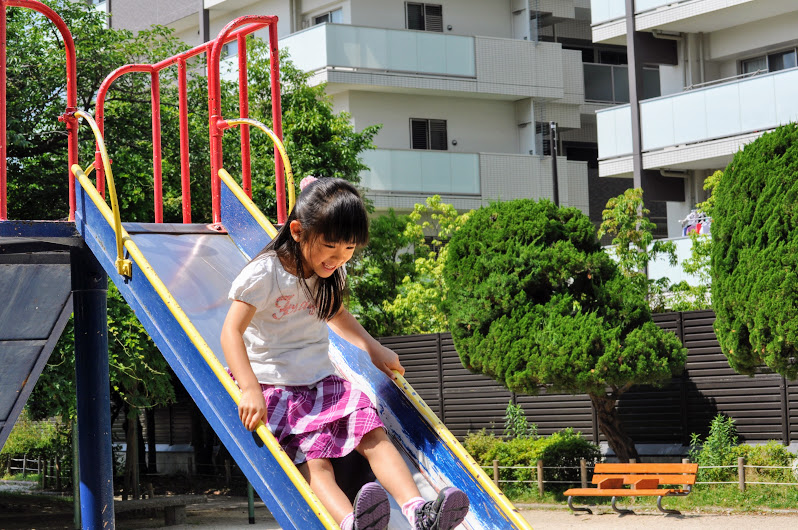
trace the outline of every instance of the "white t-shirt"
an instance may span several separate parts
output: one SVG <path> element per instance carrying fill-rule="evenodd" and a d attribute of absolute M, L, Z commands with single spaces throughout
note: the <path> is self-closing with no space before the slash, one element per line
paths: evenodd
<path fill-rule="evenodd" d="M 228 295 L 229 299 L 242 301 L 255 307 L 256 312 L 243 336 L 251 366 L 260 383 L 287 386 L 311 385 L 336 371 L 328 355 L 329 345 L 329 332 L 326 322 L 316 317 L 316 307 L 313 300 L 309 299 L 298 278 L 285 270 L 276 254 L 270 252 L 258 256 L 245 267 L 234 281 Z M 314 275 L 306 280 L 313 293 L 318 277 Z"/>

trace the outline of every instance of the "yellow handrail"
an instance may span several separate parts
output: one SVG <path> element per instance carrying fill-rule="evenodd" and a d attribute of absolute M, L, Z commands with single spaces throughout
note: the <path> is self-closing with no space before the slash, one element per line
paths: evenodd
<path fill-rule="evenodd" d="M 119 274 L 128 277 L 132 276 L 132 261 L 124 258 L 123 239 L 123 234 L 116 191 L 110 162 L 102 135 L 97 124 L 89 114 L 78 109 L 74 114 L 77 118 L 84 118 L 89 124 L 94 133 L 98 148 L 100 152 L 106 176 L 111 203 L 113 218 L 113 227 L 116 237 L 116 241 L 117 257 L 115 263 L 117 270 Z M 94 168 L 93 162 L 84 173 L 78 164 L 74 164 L 71 168 L 73 175 L 80 177 L 79 173 L 86 177 Z"/>
<path fill-rule="evenodd" d="M 288 193 L 288 214 L 290 214 L 295 204 L 295 189 L 292 169 L 283 143 L 271 129 L 261 122 L 250 118 L 237 118 L 239 119 L 225 120 L 226 124 L 230 126 L 247 125 L 253 126 L 260 129 L 264 132 L 271 138 L 279 152 L 283 161 L 285 168 L 285 174 Z"/>

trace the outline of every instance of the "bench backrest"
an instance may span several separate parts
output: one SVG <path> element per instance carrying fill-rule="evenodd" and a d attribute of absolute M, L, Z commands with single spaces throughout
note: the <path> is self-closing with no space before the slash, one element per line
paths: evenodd
<path fill-rule="evenodd" d="M 593 484 L 617 487 L 621 484 L 628 485 L 636 484 L 640 482 L 651 484 L 655 482 L 661 485 L 667 484 L 678 485 L 695 485 L 698 464 L 694 463 L 683 464 L 679 463 L 598 463 L 595 467 L 592 482 Z"/>

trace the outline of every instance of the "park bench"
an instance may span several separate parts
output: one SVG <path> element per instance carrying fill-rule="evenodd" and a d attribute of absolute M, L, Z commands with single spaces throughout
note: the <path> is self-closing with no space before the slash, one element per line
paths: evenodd
<path fill-rule="evenodd" d="M 114 508 L 115 514 L 137 511 L 147 511 L 164 510 L 164 522 L 165 526 L 181 524 L 185 524 L 186 518 L 186 506 L 189 504 L 197 504 L 207 502 L 207 497 L 200 495 L 176 495 L 172 496 L 164 496 L 114 502 Z"/>
<path fill-rule="evenodd" d="M 657 507 L 660 512 L 667 514 L 681 514 L 678 510 L 664 509 L 661 504 L 662 498 L 669 496 L 685 496 L 689 494 L 696 480 L 698 464 L 692 463 L 599 463 L 595 465 L 592 481 L 596 488 L 572 488 L 565 491 L 564 495 L 568 496 L 568 506 L 573 511 L 584 511 L 593 514 L 589 508 L 572 506 L 573 497 L 587 497 L 612 496 L 612 509 L 619 514 L 633 514 L 632 510 L 616 507 L 618 497 L 657 496 Z"/>

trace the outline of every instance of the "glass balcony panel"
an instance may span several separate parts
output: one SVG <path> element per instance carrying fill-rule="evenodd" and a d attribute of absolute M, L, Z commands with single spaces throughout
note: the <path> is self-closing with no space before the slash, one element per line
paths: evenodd
<path fill-rule="evenodd" d="M 645 105 L 641 105 L 641 132 L 643 145 L 654 145 L 661 146 L 672 145 L 674 140 L 674 129 L 673 102 L 668 98 L 663 98 L 645 102 Z M 626 128 L 631 136 L 631 120 L 630 123 Z M 632 153 L 630 149 L 627 153 Z"/>
<path fill-rule="evenodd" d="M 599 140 L 599 158 L 601 159 L 627 155 L 632 153 L 631 119 L 631 110 L 629 105 L 625 105 L 597 112 L 597 132 Z"/>
<path fill-rule="evenodd" d="M 430 32 L 420 32 L 415 35 L 419 42 L 416 49 L 417 57 L 417 72 L 426 72 L 447 73 L 446 49 L 445 40 L 448 36 L 435 34 Z"/>
<path fill-rule="evenodd" d="M 476 75 L 474 41 L 472 37 L 360 27 L 348 25 L 324 24 L 302 31 L 281 40 L 281 47 L 289 48 L 293 62 L 304 71 L 315 71 L 326 66 L 451 75 L 474 77 Z"/>
<path fill-rule="evenodd" d="M 363 163 L 371 169 L 360 174 L 363 186 L 371 190 L 380 191 L 415 192 L 453 194 L 480 194 L 479 155 L 474 153 L 447 153 L 423 151 L 380 149 L 363 152 Z"/>
<path fill-rule="evenodd" d="M 598 24 L 624 17 L 625 15 L 625 0 L 591 0 L 591 14 L 592 24 Z"/>
<path fill-rule="evenodd" d="M 423 160 L 422 156 L 423 152 L 403 151 L 391 151 L 390 164 L 390 179 L 391 185 L 390 190 L 409 192 L 418 191 L 422 189 Z"/>
<path fill-rule="evenodd" d="M 677 103 L 675 99 L 671 102 L 673 115 L 673 126 L 674 136 L 673 140 L 669 143 L 660 144 L 655 147 L 652 144 L 651 148 L 662 147 L 670 145 L 695 142 L 707 138 L 706 109 L 706 95 L 705 91 L 694 91 L 681 94 Z"/>
<path fill-rule="evenodd" d="M 739 91 L 739 86 L 735 84 L 716 87 L 713 91 L 711 97 L 705 99 L 707 119 L 707 136 L 714 138 L 726 136 L 728 131 L 733 130 L 741 131 L 740 114 L 740 109 L 737 105 L 740 100 Z"/>
<path fill-rule="evenodd" d="M 417 69 L 418 40 L 413 32 L 392 31 L 387 33 L 388 38 L 389 62 L 398 71 L 411 72 Z"/>
<path fill-rule="evenodd" d="M 480 177 L 479 160 L 479 156 L 449 156 L 451 180 L 451 192 L 458 194 L 477 194 L 481 193 Z"/>
<path fill-rule="evenodd" d="M 628 67 L 622 66 L 615 66 L 613 69 L 615 101 L 627 103 L 630 101 L 629 96 L 629 92 Z"/>
<path fill-rule="evenodd" d="M 798 86 L 798 70 L 793 70 L 774 76 L 774 92 L 776 103 L 777 124 L 780 125 L 798 121 L 798 98 L 795 97 L 795 87 Z"/>
<path fill-rule="evenodd" d="M 610 102 L 615 102 L 613 93 L 612 82 L 612 68 L 605 65 L 585 63 L 583 65 L 584 71 L 585 99 L 589 101 Z"/>
<path fill-rule="evenodd" d="M 759 130 L 766 128 L 774 127 L 778 122 L 776 118 L 776 110 L 773 97 L 774 75 L 755 77 L 739 84 L 740 125 L 743 132 Z"/>
<path fill-rule="evenodd" d="M 279 40 L 280 47 L 289 51 L 291 59 L 297 67 L 304 71 L 316 71 L 331 63 L 328 59 L 327 32 L 327 28 L 336 28 L 339 26 L 320 25 L 304 31 Z"/>

